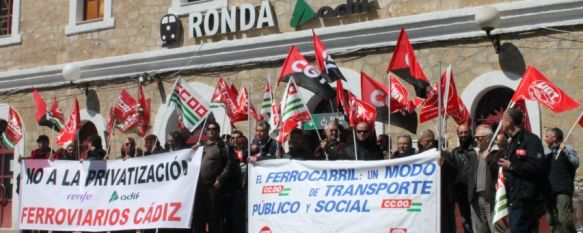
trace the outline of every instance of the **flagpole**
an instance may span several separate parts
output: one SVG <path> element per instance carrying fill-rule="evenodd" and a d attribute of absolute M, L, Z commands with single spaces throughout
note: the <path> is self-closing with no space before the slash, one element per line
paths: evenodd
<path fill-rule="evenodd" d="M 389 74 L 388 71 L 386 77 L 388 81 L 388 92 L 387 103 L 388 109 L 387 113 L 388 119 L 388 124 L 387 126 L 389 141 L 388 149 L 389 159 L 392 159 L 391 148 L 391 108 L 390 103 L 392 92 L 391 83 L 391 79 Z"/>
<path fill-rule="evenodd" d="M 450 85 L 451 69 L 451 63 L 446 70 L 446 78 L 445 89 L 445 93 L 443 93 L 443 110 L 444 110 L 443 115 L 442 130 L 441 128 L 442 134 L 447 134 L 447 112 L 449 101 L 449 89 Z M 440 62 L 440 72 L 441 70 L 441 60 Z M 441 76 L 441 71 L 440 74 Z M 445 135 L 444 136 L 446 139 Z"/>
<path fill-rule="evenodd" d="M 250 137 L 251 133 L 251 126 L 252 128 L 251 121 L 251 112 L 250 108 L 251 104 L 251 90 L 252 86 L 249 86 L 249 92 L 247 98 L 247 102 L 248 124 L 248 134 Z M 251 140 L 247 140 L 248 147 L 247 154 L 248 152 L 248 157 L 249 159 L 251 154 L 250 150 L 251 144 Z"/>
<path fill-rule="evenodd" d="M 358 160 L 358 149 L 356 141 L 357 140 L 356 137 L 355 129 L 356 125 L 352 127 L 353 138 L 353 142 L 355 155 L 355 160 Z M 351 110 L 352 111 L 351 101 L 350 98 L 354 96 L 351 96 L 350 91 L 349 93 L 349 99 L 348 103 L 349 107 Z M 352 114 L 349 114 L 349 126 L 350 124 L 350 118 Z"/>
<path fill-rule="evenodd" d="M 583 112 L 581 112 L 578 117 L 577 117 L 575 122 L 574 122 L 566 136 L 563 141 L 563 143 L 566 143 L 567 140 L 571 134 L 577 124 L 583 115 Z M 563 151 L 562 147 L 561 149 L 560 147 L 555 157 L 555 160 L 559 158 L 557 157 L 559 156 L 561 151 Z"/>
<path fill-rule="evenodd" d="M 438 98 L 438 125 L 437 129 L 438 139 L 438 143 L 437 147 L 439 151 L 443 150 L 442 149 L 442 142 L 443 144 L 442 137 L 442 129 L 443 121 L 442 116 L 443 108 L 442 110 L 443 104 L 443 100 L 441 90 L 441 84 L 442 86 L 441 79 L 441 61 L 439 61 L 438 66 L 438 76 L 437 74 L 438 80 L 438 86 L 437 90 Z M 440 151 L 440 156 L 441 156 L 441 152 Z"/>

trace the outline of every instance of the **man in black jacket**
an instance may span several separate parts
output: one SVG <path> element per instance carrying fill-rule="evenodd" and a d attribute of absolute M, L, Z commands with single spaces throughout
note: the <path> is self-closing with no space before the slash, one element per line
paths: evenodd
<path fill-rule="evenodd" d="M 545 163 L 548 167 L 548 179 L 550 186 L 548 197 L 547 211 L 550 217 L 549 224 L 554 232 L 567 232 L 572 233 L 576 232 L 573 222 L 573 218 L 574 214 L 572 198 L 574 190 L 574 179 L 576 170 L 579 164 L 578 158 L 576 152 L 570 147 L 560 148 L 563 141 L 563 132 L 557 128 L 551 128 L 545 131 L 544 140 L 548 147 L 545 150 Z"/>
<path fill-rule="evenodd" d="M 231 177 L 237 172 L 238 164 L 233 153 L 229 153 L 230 149 L 226 147 L 223 141 L 220 137 L 220 126 L 215 122 L 209 122 L 206 131 L 208 139 L 204 147 L 200 173 L 197 186 L 196 195 L 193 227 L 195 232 L 205 232 L 205 225 L 208 224 L 208 232 L 211 233 L 223 232 L 223 225 L 225 196 L 229 196 L 237 185 L 229 181 L 238 180 Z"/>
<path fill-rule="evenodd" d="M 538 181 L 544 178 L 544 168 L 542 164 L 544 153 L 541 141 L 537 136 L 527 132 L 522 128 L 523 114 L 520 110 L 513 108 L 509 108 L 504 113 L 501 122 L 504 134 L 509 137 L 511 141 L 505 154 L 505 158 L 498 159 L 498 165 L 503 168 L 508 196 L 510 228 L 512 233 L 530 233 L 537 224 L 537 217 L 535 212 L 541 192 L 537 186 Z"/>
<path fill-rule="evenodd" d="M 453 183 L 455 200 L 459 208 L 462 218 L 462 225 L 465 233 L 473 233 L 471 213 L 467 192 L 470 178 L 470 165 L 473 161 L 477 161 L 476 153 L 473 147 L 473 140 L 469 126 L 466 123 L 458 126 L 456 131 L 460 145 L 452 150 L 452 155 L 451 155 L 455 165 L 455 171 L 456 177 Z"/>
<path fill-rule="evenodd" d="M 357 160 L 380 160 L 384 159 L 383 155 L 380 149 L 376 143 L 373 127 L 366 122 L 358 122 L 355 128 L 356 138 L 353 140 L 356 140 L 356 149 L 355 147 L 355 143 L 351 143 L 346 146 L 346 152 L 347 156 L 353 159 L 357 157 Z"/>

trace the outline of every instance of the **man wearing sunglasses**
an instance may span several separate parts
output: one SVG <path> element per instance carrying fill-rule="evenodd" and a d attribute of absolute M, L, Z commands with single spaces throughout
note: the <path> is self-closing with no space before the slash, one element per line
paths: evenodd
<path fill-rule="evenodd" d="M 225 196 L 235 187 L 230 183 L 238 168 L 238 164 L 233 153 L 229 153 L 230 148 L 226 147 L 224 142 L 220 137 L 220 126 L 215 122 L 209 122 L 205 132 L 208 139 L 204 147 L 200 173 L 196 193 L 194 221 L 193 227 L 195 232 L 205 232 L 205 225 L 208 224 L 208 233 L 223 232 L 223 224 Z"/>

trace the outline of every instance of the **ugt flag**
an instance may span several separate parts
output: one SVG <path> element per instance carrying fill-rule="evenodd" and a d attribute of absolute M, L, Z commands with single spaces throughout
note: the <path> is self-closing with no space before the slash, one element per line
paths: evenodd
<path fill-rule="evenodd" d="M 511 101 L 515 104 L 518 99 L 525 99 L 535 101 L 545 106 L 554 112 L 557 113 L 573 109 L 581 105 L 566 94 L 563 90 L 550 81 L 539 71 L 534 67 L 529 65 L 519 84 Z"/>

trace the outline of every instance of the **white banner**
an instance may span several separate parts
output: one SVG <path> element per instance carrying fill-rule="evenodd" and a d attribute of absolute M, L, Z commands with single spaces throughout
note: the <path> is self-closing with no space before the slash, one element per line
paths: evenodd
<path fill-rule="evenodd" d="M 423 233 L 439 231 L 440 169 L 436 161 L 438 153 L 435 149 L 424 153 L 402 159 L 375 161 L 317 161 L 275 160 L 260 161 L 256 166 L 251 166 L 249 174 L 249 201 L 248 212 L 250 233 L 341 232 L 352 233 L 356 232 L 377 233 L 383 232 L 392 233 Z"/>
<path fill-rule="evenodd" d="M 23 160 L 21 168 L 22 173 L 20 193 L 21 201 L 19 221 L 21 229 L 36 229 L 66 231 L 102 231 L 132 229 L 165 228 L 189 228 L 202 156 L 202 147 L 196 151 L 189 149 L 124 160 L 98 161 L 73 161 Z"/>

